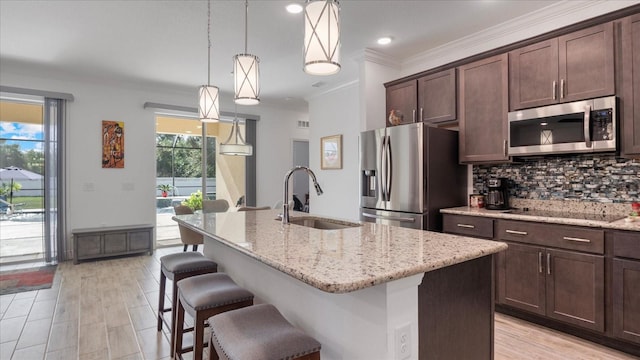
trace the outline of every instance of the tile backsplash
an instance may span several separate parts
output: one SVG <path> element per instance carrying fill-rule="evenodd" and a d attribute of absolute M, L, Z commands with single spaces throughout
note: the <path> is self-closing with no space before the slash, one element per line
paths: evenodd
<path fill-rule="evenodd" d="M 635 201 L 640 201 L 640 160 L 633 160 L 618 158 L 613 155 L 577 155 L 573 156 L 550 156 L 542 158 L 526 159 L 509 164 L 491 165 L 473 165 L 473 181 L 475 193 L 487 194 L 486 179 L 493 177 L 501 177 L 508 178 L 511 184 L 510 195 L 517 199 L 554 200 L 575 200 L 595 202 L 608 202 L 623 203 Z"/>

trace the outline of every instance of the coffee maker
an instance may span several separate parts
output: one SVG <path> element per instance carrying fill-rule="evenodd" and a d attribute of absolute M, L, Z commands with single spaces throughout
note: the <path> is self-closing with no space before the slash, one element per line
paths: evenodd
<path fill-rule="evenodd" d="M 487 180 L 487 185 L 488 191 L 485 205 L 486 209 L 493 210 L 506 210 L 510 208 L 509 204 L 508 181 L 510 181 L 506 178 L 492 178 Z"/>

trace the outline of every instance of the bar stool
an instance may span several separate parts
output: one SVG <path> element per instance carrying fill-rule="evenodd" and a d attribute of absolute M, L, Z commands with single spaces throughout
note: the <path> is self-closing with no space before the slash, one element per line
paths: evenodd
<path fill-rule="evenodd" d="M 194 350 L 193 360 L 202 360 L 202 353 L 204 346 L 204 329 L 206 321 L 209 317 L 228 311 L 253 305 L 254 295 L 236 284 L 229 276 L 223 273 L 213 273 L 189 277 L 178 282 L 178 300 L 175 315 L 175 326 L 173 331 L 171 356 L 182 360 L 182 354 L 189 351 Z M 183 339 L 184 333 L 193 330 L 194 346 L 183 348 Z M 194 320 L 194 328 L 184 329 L 184 318 L 185 310 Z"/>
<path fill-rule="evenodd" d="M 215 273 L 217 270 L 217 263 L 205 257 L 199 252 L 184 252 L 182 253 L 170 254 L 160 258 L 161 267 L 158 312 L 157 330 L 161 331 L 165 320 L 163 314 L 172 310 L 177 302 L 177 282 L 188 277 L 209 273 Z M 167 278 L 173 281 L 172 303 L 170 307 L 166 308 L 164 306 L 166 283 Z M 175 318 L 174 314 L 171 315 L 171 321 L 169 330 L 173 331 Z"/>
<path fill-rule="evenodd" d="M 211 317 L 208 321 L 211 333 L 209 355 L 209 360 L 253 359 L 270 360 L 290 359 L 309 360 L 319 360 L 321 345 L 318 341 L 292 326 L 272 304 L 260 304 L 253 306 L 228 312 Z"/>

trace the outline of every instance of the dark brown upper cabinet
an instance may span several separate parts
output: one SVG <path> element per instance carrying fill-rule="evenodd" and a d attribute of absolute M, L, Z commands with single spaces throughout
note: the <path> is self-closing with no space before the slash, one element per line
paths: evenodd
<path fill-rule="evenodd" d="M 387 126 L 392 126 L 416 122 L 417 100 L 417 80 L 414 79 L 394 85 L 390 86 L 386 88 L 386 122 Z M 393 121 L 389 118 L 392 110 L 394 111 L 397 121 Z"/>
<path fill-rule="evenodd" d="M 456 68 L 446 70 L 419 78 L 418 80 L 418 120 L 430 123 L 438 123 L 456 120 Z"/>
<path fill-rule="evenodd" d="M 611 95 L 615 94 L 614 67 L 614 41 L 613 22 L 603 24 L 514 50 L 509 53 L 509 76 L 510 110 L 515 110 L 566 102 Z"/>
<path fill-rule="evenodd" d="M 508 160 L 507 151 L 507 124 L 508 102 L 508 57 L 506 53 L 461 66 L 458 69 L 459 91 L 458 96 L 459 142 L 459 155 L 461 163 L 504 162 Z"/>
<path fill-rule="evenodd" d="M 622 133 L 621 155 L 629 157 L 640 157 L 640 14 L 636 14 L 622 20 L 621 52 L 622 56 L 622 64 L 619 77 L 622 86 L 621 103 L 622 113 L 620 117 L 621 135 Z"/>
<path fill-rule="evenodd" d="M 392 126 L 421 121 L 433 124 L 456 120 L 456 69 L 454 68 L 410 80 L 386 87 L 386 116 L 387 126 Z M 391 116 L 391 110 L 395 111 L 395 120 Z"/>

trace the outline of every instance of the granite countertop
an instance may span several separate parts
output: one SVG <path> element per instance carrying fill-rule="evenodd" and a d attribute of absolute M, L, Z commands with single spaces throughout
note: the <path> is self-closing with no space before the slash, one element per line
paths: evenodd
<path fill-rule="evenodd" d="M 363 223 L 359 226 L 335 230 L 323 230 L 292 224 L 284 226 L 275 218 L 280 211 L 274 210 L 215 213 L 173 216 L 174 220 L 316 288 L 329 293 L 347 293 L 409 276 L 434 270 L 505 250 L 508 246 L 503 243 L 447 234 L 410 229 L 371 223 Z M 302 218 L 317 218 L 306 213 L 292 212 L 291 219 Z"/>
<path fill-rule="evenodd" d="M 624 215 L 603 212 L 599 213 L 587 212 L 577 212 L 571 211 L 566 207 L 557 207 L 554 209 L 532 209 L 528 211 L 523 211 L 519 209 L 511 210 L 489 210 L 482 208 L 473 208 L 466 206 L 453 208 L 441 209 L 441 213 L 473 216 L 477 216 L 504 219 L 529 221 L 568 225 L 573 225 L 598 228 L 636 231 L 640 231 L 640 218 L 632 222 L 626 221 Z"/>

